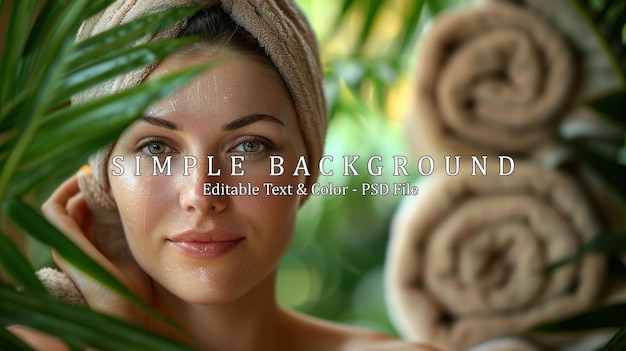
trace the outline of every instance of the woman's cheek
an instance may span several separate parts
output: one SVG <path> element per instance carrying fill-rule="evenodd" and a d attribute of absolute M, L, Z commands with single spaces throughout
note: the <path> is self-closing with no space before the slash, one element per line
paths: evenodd
<path fill-rule="evenodd" d="M 264 226 L 276 233 L 275 241 L 285 241 L 284 235 L 291 236 L 295 224 L 295 220 L 302 198 L 297 192 L 300 179 L 298 176 L 292 176 L 296 162 L 285 158 L 284 169 L 284 173 L 279 176 L 271 176 L 268 168 L 251 174 L 252 182 L 260 185 L 260 194 L 257 198 L 260 200 L 251 212 L 257 212 L 256 217 L 266 222 Z"/>
<path fill-rule="evenodd" d="M 159 218 L 163 218 L 165 207 L 158 204 L 165 203 L 161 197 L 165 195 L 164 193 L 168 188 L 168 184 L 167 176 L 154 176 L 146 175 L 136 176 L 132 174 L 125 174 L 118 177 L 111 177 L 110 181 L 112 189 L 124 227 L 125 233 L 131 250 L 136 257 L 137 255 L 137 250 L 142 250 L 150 246 L 148 242 L 152 232 L 152 229 L 156 227 Z"/>

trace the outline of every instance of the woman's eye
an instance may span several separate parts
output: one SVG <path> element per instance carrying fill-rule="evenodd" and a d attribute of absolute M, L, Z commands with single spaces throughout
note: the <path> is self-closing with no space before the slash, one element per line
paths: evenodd
<path fill-rule="evenodd" d="M 173 152 L 173 149 L 163 142 L 162 141 L 154 140 L 150 140 L 145 143 L 141 145 L 141 151 L 149 155 L 159 155 Z"/>
<path fill-rule="evenodd" d="M 253 138 L 248 140 L 245 140 L 236 146 L 233 150 L 234 152 L 238 152 L 246 154 L 258 154 L 266 152 L 270 149 L 269 142 L 265 142 L 264 140 L 258 140 L 261 138 Z"/>
<path fill-rule="evenodd" d="M 246 142 L 242 143 L 242 147 L 243 151 L 252 153 L 257 152 L 263 147 L 260 142 L 256 141 L 244 141 Z"/>

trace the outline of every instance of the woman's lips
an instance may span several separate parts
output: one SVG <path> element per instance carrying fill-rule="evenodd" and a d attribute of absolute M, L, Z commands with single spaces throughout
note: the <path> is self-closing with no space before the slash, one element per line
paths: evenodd
<path fill-rule="evenodd" d="M 197 231 L 187 231 L 167 240 L 168 243 L 180 252 L 189 257 L 196 258 L 215 258 L 224 255 L 236 248 L 239 244 L 245 240 L 245 237 L 231 233 L 222 231 L 201 232 Z"/>

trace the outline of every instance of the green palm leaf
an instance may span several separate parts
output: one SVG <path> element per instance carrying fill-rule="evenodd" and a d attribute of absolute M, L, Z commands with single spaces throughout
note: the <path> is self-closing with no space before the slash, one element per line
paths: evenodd
<path fill-rule="evenodd" d="M 198 8 L 175 9 L 149 15 L 142 19 L 116 28 L 76 44 L 73 38 L 79 26 L 85 19 L 106 7 L 113 0 L 71 1 L 50 0 L 42 2 L 26 0 L 9 2 L 12 8 L 0 64 L 0 199 L 3 213 L 26 234 L 54 248 L 70 263 L 128 299 L 155 313 L 112 276 L 87 256 L 29 205 L 24 199 L 35 191 L 57 183 L 84 163 L 88 155 L 110 142 L 151 104 L 169 94 L 207 67 L 193 68 L 156 79 L 132 89 L 75 106 L 69 105 L 69 98 L 77 92 L 104 82 L 135 69 L 150 64 L 189 43 L 189 38 L 136 45 L 137 40 L 194 13 Z M 178 344 L 87 309 L 69 307 L 45 295 L 43 287 L 34 274 L 34 269 L 23 252 L 0 230 L 0 262 L 2 269 L 11 276 L 12 282 L 0 283 L 0 324 L 7 326 L 14 324 L 28 325 L 67 340 L 72 349 L 82 349 L 88 345 L 104 350 L 136 349 L 153 350 L 187 350 Z M 3 349 L 28 350 L 27 346 L 2 328 L 0 340 Z"/>
<path fill-rule="evenodd" d="M 34 17 L 35 5 L 35 1 L 20 1 L 13 4 L 11 15 L 11 21 L 9 21 L 5 38 L 5 44 L 0 69 L 0 77 L 4 77 L 0 82 L 0 101 L 7 101 L 11 96 L 10 94 L 15 91 L 16 79 L 10 79 L 14 77 L 13 73 L 18 65 L 28 36 L 29 24 L 30 19 Z"/>
<path fill-rule="evenodd" d="M 615 124 L 616 129 L 624 127 L 624 87 L 626 87 L 626 41 L 623 35 L 626 24 L 626 2 L 619 0 L 569 0 L 577 9 L 589 28 L 594 32 L 622 83 L 622 89 L 582 102 L 582 104 Z M 608 351 L 624 350 L 626 346 L 626 325 L 624 321 L 625 304 L 621 303 L 613 305 L 600 307 L 567 319 L 551 322 L 537 326 L 534 330 L 547 332 L 556 331 L 580 331 L 601 328 L 620 328 L 616 334 L 601 350 Z M 572 142 L 567 143 L 577 157 L 597 172 L 604 181 L 617 193 L 623 202 L 626 198 L 626 188 L 624 181 L 626 174 L 626 156 L 625 147 L 616 155 L 606 153 L 595 147 L 592 142 Z M 626 252 L 626 236 L 622 233 L 608 233 L 597 237 L 586 245 L 580 252 L 550 266 L 547 270 L 556 269 L 579 259 L 587 253 L 596 252 L 608 255 L 616 255 Z M 615 147 L 620 148 L 621 142 Z"/>
<path fill-rule="evenodd" d="M 15 198 L 9 198 L 4 201 L 3 211 L 22 230 L 35 238 L 57 250 L 61 256 L 74 266 L 98 280 L 123 296 L 148 310 L 151 310 L 145 303 L 134 295 L 121 283 L 113 276 L 91 259 L 78 247 L 30 207 L 19 200 Z"/>
<path fill-rule="evenodd" d="M 87 309 L 59 303 L 47 295 L 28 292 L 18 292 L 5 285 L 0 285 L 0 310 L 4 313 L 0 314 L 0 324 L 7 326 L 15 323 L 37 329 L 52 335 L 66 335 L 66 341 L 76 347 L 82 348 L 92 346 L 102 350 L 117 351 L 121 350 L 182 351 L 189 351 L 190 349 L 168 339 L 154 335 L 113 318 Z M 86 319 L 90 323 L 85 323 Z"/>
<path fill-rule="evenodd" d="M 34 268 L 10 238 L 3 234 L 0 234 L 0 263 L 5 270 L 14 280 L 14 281 L 22 286 L 41 292 L 45 292 L 45 289 L 36 276 L 32 274 Z"/>
<path fill-rule="evenodd" d="M 623 32 L 626 21 L 626 2 L 619 0 L 570 0 L 577 9 L 590 28 L 595 32 L 596 36 L 605 50 L 610 59 L 615 70 L 619 75 L 623 86 L 626 86 L 626 42 L 623 37 Z"/>
<path fill-rule="evenodd" d="M 626 349 L 626 324 L 624 324 L 618 331 L 614 336 L 600 351 L 620 351 Z"/>
<path fill-rule="evenodd" d="M 543 332 L 561 332 L 584 331 L 596 329 L 611 328 L 619 328 L 624 322 L 624 316 L 626 313 L 626 303 L 618 303 L 613 305 L 603 306 L 598 308 L 581 314 L 576 316 L 561 320 L 544 323 L 533 328 L 534 331 Z"/>
<path fill-rule="evenodd" d="M 65 165 L 57 169 L 64 175 L 74 171 L 84 163 L 84 155 L 88 155 L 98 150 L 116 137 L 127 126 L 133 121 L 153 102 L 165 97 L 175 89 L 207 67 L 198 67 L 193 69 L 182 70 L 173 74 L 152 80 L 138 87 L 110 96 L 87 102 L 77 106 L 67 107 L 54 112 L 42 124 L 22 158 L 25 165 L 14 182 L 12 193 L 21 193 L 28 191 L 29 187 L 42 182 L 49 177 L 50 173 L 40 172 L 45 169 L 55 172 L 53 166 L 59 164 Z M 68 140 L 69 135 L 74 136 Z"/>

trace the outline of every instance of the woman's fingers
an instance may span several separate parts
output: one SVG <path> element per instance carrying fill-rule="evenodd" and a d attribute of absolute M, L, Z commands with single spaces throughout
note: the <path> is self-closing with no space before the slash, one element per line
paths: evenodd
<path fill-rule="evenodd" d="M 84 197 L 80 192 L 69 199 L 66 205 L 66 209 L 69 216 L 77 223 L 81 230 L 92 243 L 94 242 L 91 227 L 92 220 L 92 216 Z"/>
<path fill-rule="evenodd" d="M 73 242 L 85 253 L 124 283 L 126 280 L 123 275 L 108 258 L 103 255 L 93 243 L 83 229 L 90 218 L 89 210 L 81 196 L 76 175 L 74 175 L 59 186 L 42 206 L 42 210 L 46 218 L 62 233 Z M 54 251 L 53 256 L 55 261 L 83 291 L 85 287 L 86 278 L 72 266 L 68 264 Z"/>
<path fill-rule="evenodd" d="M 80 232 L 80 228 L 76 222 L 72 219 L 67 210 L 67 206 L 70 199 L 79 193 L 79 189 L 76 174 L 60 185 L 42 205 L 42 211 L 46 219 L 59 229 L 63 231 L 66 230 L 70 233 L 63 232 L 66 234 L 77 234 Z"/>
<path fill-rule="evenodd" d="M 58 187 L 42 207 L 45 217 L 58 229 L 84 252 L 133 291 L 139 296 L 149 301 L 150 281 L 129 253 L 125 255 L 121 254 L 128 251 L 118 213 L 114 211 L 91 211 L 79 189 L 78 176 L 74 175 Z M 56 263 L 78 287 L 92 309 L 98 310 L 128 320 L 133 320 L 138 314 L 135 307 L 116 293 L 79 270 L 53 250 L 53 258 Z"/>
<path fill-rule="evenodd" d="M 46 218 L 52 223 L 61 227 L 70 224 L 66 217 L 69 216 L 79 227 L 86 235 L 89 230 L 90 211 L 84 198 L 80 191 L 78 183 L 78 172 L 63 183 L 57 188 L 46 202 L 42 206 L 42 210 Z"/>

